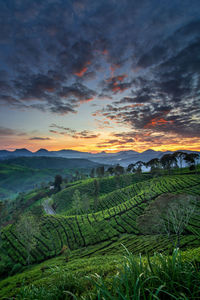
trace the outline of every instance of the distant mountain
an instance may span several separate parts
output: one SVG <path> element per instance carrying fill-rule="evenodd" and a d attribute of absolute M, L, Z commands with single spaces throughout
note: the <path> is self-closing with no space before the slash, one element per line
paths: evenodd
<path fill-rule="evenodd" d="M 49 151 L 45 149 L 42 148 L 40 149 L 33 154 L 41 156 L 48 155 L 49 155 Z"/>
<path fill-rule="evenodd" d="M 0 150 L 0 158 L 8 157 L 10 153 L 10 151 L 4 150 Z"/>
<path fill-rule="evenodd" d="M 13 153 L 14 155 L 19 156 L 32 156 L 33 154 L 33 153 L 25 148 L 21 148 L 23 149 L 16 149 Z"/>
<path fill-rule="evenodd" d="M 86 159 L 93 162 L 100 164 L 108 164 L 113 165 L 118 163 L 125 167 L 130 163 L 134 163 L 140 160 L 146 162 L 154 158 L 161 158 L 165 154 L 174 153 L 171 151 L 164 151 L 166 152 L 152 150 L 152 149 L 145 150 L 144 152 L 140 153 L 133 150 L 121 151 L 114 153 L 108 153 L 104 151 L 98 153 L 82 152 L 68 149 L 64 149 L 57 151 L 49 151 L 45 149 L 40 149 L 36 152 L 32 152 L 24 148 L 22 149 L 17 149 L 14 151 L 0 150 L 0 159 L 3 160 L 12 158 L 23 157 L 52 157 L 56 158 L 56 157 L 72 159 Z M 193 153 L 200 153 L 200 152 L 187 150 L 178 150 L 189 153 L 195 152 Z"/>

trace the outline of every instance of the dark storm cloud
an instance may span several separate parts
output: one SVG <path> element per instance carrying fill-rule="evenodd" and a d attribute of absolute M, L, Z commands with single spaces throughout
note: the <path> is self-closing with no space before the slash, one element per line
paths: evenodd
<path fill-rule="evenodd" d="M 67 87 L 63 87 L 62 91 L 59 94 L 60 97 L 63 98 L 69 98 L 73 97 L 77 99 L 77 102 L 86 102 L 92 100 L 93 98 L 96 94 L 97 93 L 88 88 L 80 83 L 76 83 L 72 85 Z"/>
<path fill-rule="evenodd" d="M 0 57 L 1 61 L 0 72 L 0 105 L 7 105 L 20 109 L 36 109 L 58 114 L 76 113 L 79 106 L 84 102 L 91 101 L 95 98 L 114 100 L 112 105 L 105 107 L 99 114 L 118 122 L 129 124 L 132 128 L 150 130 L 154 132 L 164 132 L 169 131 L 185 136 L 199 136 L 200 60 L 200 18 L 199 13 L 200 5 L 199 0 L 176 0 L 172 1 L 142 0 L 135 1 L 125 0 L 121 1 L 111 0 L 86 0 L 82 1 L 46 0 L 29 1 L 23 0 L 12 0 L 0 2 Z M 107 64 L 110 74 L 104 73 Z"/>

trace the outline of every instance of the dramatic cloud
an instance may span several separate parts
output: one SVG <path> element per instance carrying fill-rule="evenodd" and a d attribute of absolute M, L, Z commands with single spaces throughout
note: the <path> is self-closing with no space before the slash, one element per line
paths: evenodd
<path fill-rule="evenodd" d="M 99 119 L 94 121 L 98 128 L 107 128 L 124 125 L 134 132 L 154 134 L 151 139 L 157 134 L 164 143 L 166 133 L 174 136 L 174 141 L 179 138 L 200 138 L 200 64 L 200 4 L 199 0 L 175 0 L 171 1 L 143 0 L 125 0 L 121 1 L 111 0 L 73 0 L 69 1 L 61 0 L 39 0 L 35 1 L 18 0 L 14 1 L 0 1 L 1 28 L 0 33 L 0 104 L 1 108 L 7 107 L 18 111 L 38 111 L 61 118 L 72 113 L 78 119 L 82 107 L 89 107 L 88 102 L 100 103 L 101 107 L 92 115 Z M 52 127 L 50 133 L 68 134 L 74 137 L 88 139 L 99 135 L 94 132 L 80 131 L 72 133 L 64 129 Z M 88 109 L 88 116 L 92 113 Z"/>

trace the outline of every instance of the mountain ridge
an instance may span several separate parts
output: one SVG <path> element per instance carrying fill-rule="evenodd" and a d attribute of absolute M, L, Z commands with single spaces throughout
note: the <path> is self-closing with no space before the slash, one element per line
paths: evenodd
<path fill-rule="evenodd" d="M 84 152 L 79 151 L 70 149 L 63 149 L 56 151 L 49 151 L 44 148 L 38 149 L 37 151 L 33 152 L 25 148 L 17 149 L 13 151 L 4 150 L 0 150 L 0 160 L 10 159 L 20 157 L 58 157 L 72 159 L 87 159 L 94 162 L 102 164 L 121 164 L 122 166 L 126 166 L 131 163 L 134 163 L 140 160 L 146 162 L 154 158 L 161 158 L 165 154 L 170 154 L 174 152 L 180 151 L 188 153 L 196 153 L 200 154 L 200 151 L 183 150 L 169 151 L 171 150 L 163 151 L 156 151 L 152 149 L 148 149 L 142 152 L 141 153 L 133 150 L 129 150 L 121 151 L 113 153 L 102 152 L 98 153 Z"/>

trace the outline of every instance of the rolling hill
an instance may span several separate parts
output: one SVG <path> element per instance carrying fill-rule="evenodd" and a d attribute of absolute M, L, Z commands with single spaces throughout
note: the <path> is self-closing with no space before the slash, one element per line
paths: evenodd
<path fill-rule="evenodd" d="M 142 251 L 142 247 L 145 252 L 147 248 L 139 244 L 137 249 L 135 245 L 135 241 L 139 241 L 141 237 L 136 222 L 137 217 L 142 214 L 148 203 L 163 193 L 178 193 L 187 191 L 187 193 L 200 194 L 200 177 L 195 175 L 177 175 L 175 176 L 166 176 L 155 179 L 146 180 L 146 178 L 131 184 L 126 187 L 115 189 L 108 184 L 109 189 L 102 185 L 105 189 L 100 189 L 98 207 L 94 209 L 94 198 L 91 198 L 91 205 L 87 213 L 82 213 L 81 208 L 79 213 L 68 215 L 71 207 L 69 195 L 73 195 L 76 190 L 80 190 L 82 197 L 85 190 L 91 190 L 92 180 L 84 185 L 81 183 L 66 189 L 57 194 L 54 201 L 56 208 L 57 215 L 44 215 L 41 220 L 41 230 L 36 249 L 32 252 L 31 256 L 32 264 L 54 256 L 60 253 L 65 244 L 72 250 L 96 245 L 104 249 L 111 246 L 112 241 L 116 241 L 126 235 L 136 236 L 132 242 L 135 252 Z M 26 258 L 24 244 L 16 237 L 15 227 L 12 225 L 4 229 L 3 238 L 6 243 L 9 256 L 15 261 L 19 261 L 22 264 L 26 264 Z M 152 243 L 150 239 L 148 243 L 149 251 L 160 247 L 160 241 Z M 183 238 L 185 245 L 191 246 L 191 240 L 195 240 L 193 236 L 185 236 Z M 163 243 L 166 243 L 164 249 L 168 248 L 169 242 L 164 238 Z M 199 221 L 194 220 L 196 226 Z M 60 200 L 61 204 L 57 206 Z"/>
<path fill-rule="evenodd" d="M 137 222 L 138 217 L 142 215 L 149 204 L 160 195 L 167 193 L 177 194 L 184 193 L 200 196 L 200 174 L 168 175 L 153 177 L 151 173 L 145 174 L 129 174 L 113 177 L 88 179 L 72 183 L 67 187 L 50 198 L 47 190 L 27 194 L 24 199 L 26 213 L 38 207 L 48 199 L 48 204 L 54 209 L 52 214 L 41 213 L 39 219 L 40 229 L 35 237 L 36 241 L 35 247 L 30 251 L 30 263 L 36 265 L 27 269 L 27 249 L 25 241 L 19 234 L 17 230 L 17 222 L 3 228 L 2 235 L 2 246 L 1 250 L 4 258 L 7 262 L 2 269 L 14 276 L 0 282 L 1 291 L 0 297 L 12 297 L 18 293 L 22 293 L 19 299 L 36 299 L 28 293 L 40 293 L 42 291 L 37 289 L 46 282 L 53 290 L 52 284 L 57 287 L 61 275 L 66 273 L 65 289 L 78 295 L 80 287 L 82 283 L 81 279 L 86 275 L 97 272 L 103 276 L 111 276 L 121 264 L 124 251 L 122 244 L 135 255 L 142 254 L 154 255 L 153 252 L 172 253 L 176 239 L 176 235 L 169 236 L 162 234 L 143 234 L 138 227 Z M 199 240 L 188 228 L 181 237 L 181 248 L 188 250 L 188 260 L 192 257 L 200 261 Z M 189 228 L 194 228 L 200 235 L 200 215 L 195 212 L 189 223 Z M 84 287 L 81 295 L 84 295 L 84 290 L 89 292 L 90 288 L 84 280 Z M 46 299 L 50 296 L 45 292 L 41 299 Z M 196 211 L 200 209 L 200 203 L 198 198 Z M 69 270 L 74 277 L 68 278 Z M 19 282 L 25 282 L 25 287 Z M 19 271 L 21 274 L 13 275 Z M 78 285 L 73 283 L 78 280 Z M 32 285 L 34 281 L 34 291 Z"/>
<path fill-rule="evenodd" d="M 96 168 L 100 166 L 100 164 L 91 161 L 87 159 L 77 158 L 73 158 L 51 157 L 40 156 L 38 157 L 21 157 L 4 160 L 3 163 L 7 165 L 14 165 L 12 164 L 18 165 L 29 168 L 36 169 L 83 169 L 88 170 L 94 168 Z"/>
<path fill-rule="evenodd" d="M 91 168 L 95 168 L 101 165 L 98 164 L 85 159 L 69 159 L 53 157 L 19 157 L 5 160 L 0 163 L 0 195 L 1 199 L 3 198 L 14 197 L 19 192 L 26 192 L 34 188 L 42 183 L 46 183 L 50 181 L 53 181 L 55 176 L 59 174 L 64 177 L 70 178 L 74 174 L 76 170 L 80 171 L 86 174 L 90 172 Z"/>

